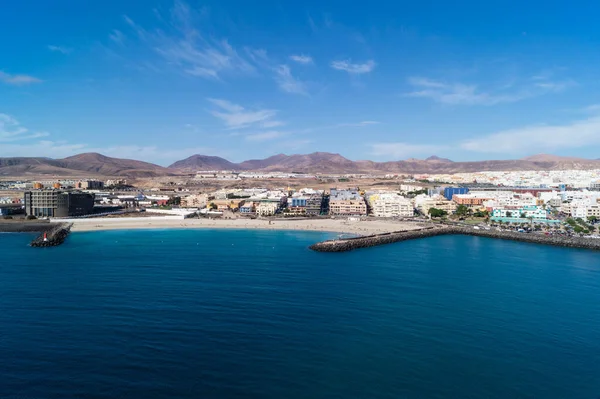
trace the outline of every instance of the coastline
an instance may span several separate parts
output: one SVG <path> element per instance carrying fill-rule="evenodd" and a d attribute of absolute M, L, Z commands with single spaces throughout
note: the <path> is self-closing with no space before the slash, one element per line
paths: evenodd
<path fill-rule="evenodd" d="M 339 219 L 320 219 L 290 220 L 280 219 L 275 220 L 257 219 L 159 219 L 145 220 L 145 218 L 133 219 L 118 218 L 120 219 L 73 219 L 68 221 L 72 224 L 71 232 L 83 232 L 113 230 L 164 229 L 237 229 L 286 230 L 309 231 L 326 232 L 364 236 L 394 232 L 400 230 L 411 230 L 423 228 L 423 223 L 398 221 L 369 220 L 365 221 L 351 221 Z"/>

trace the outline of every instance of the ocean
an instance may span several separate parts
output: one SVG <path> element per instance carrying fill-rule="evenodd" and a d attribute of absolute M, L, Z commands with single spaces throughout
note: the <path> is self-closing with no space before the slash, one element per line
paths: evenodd
<path fill-rule="evenodd" d="M 72 233 L 63 246 L 52 248 L 29 248 L 30 234 L 0 234 L 0 398 L 43 398 L 287 398 L 526 398 L 595 399 L 600 397 L 600 253 L 467 236 L 441 236 L 343 253 L 318 253 L 308 250 L 309 244 L 333 236 L 328 233 L 226 230 L 142 230 Z"/>

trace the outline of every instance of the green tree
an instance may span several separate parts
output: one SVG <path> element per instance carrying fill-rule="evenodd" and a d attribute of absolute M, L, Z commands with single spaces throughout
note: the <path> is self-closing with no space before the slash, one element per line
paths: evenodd
<path fill-rule="evenodd" d="M 428 210 L 428 214 L 433 218 L 439 217 L 443 217 L 447 215 L 448 214 L 446 211 L 439 209 L 435 208 L 431 208 Z"/>
<path fill-rule="evenodd" d="M 512 216 L 512 212 L 508 211 L 506 213 L 506 217 L 509 218 L 513 217 Z"/>
<path fill-rule="evenodd" d="M 598 217 L 594 216 L 590 216 L 587 218 L 588 222 L 593 223 L 599 222 L 598 221 Z"/>
<path fill-rule="evenodd" d="M 461 204 L 457 206 L 455 213 L 457 216 L 464 217 L 468 215 L 469 213 L 469 208 L 466 206 Z"/>

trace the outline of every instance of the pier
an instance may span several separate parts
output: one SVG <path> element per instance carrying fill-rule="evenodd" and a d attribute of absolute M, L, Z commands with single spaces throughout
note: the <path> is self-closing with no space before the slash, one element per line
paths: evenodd
<path fill-rule="evenodd" d="M 62 223 L 56 224 L 47 224 L 48 228 L 46 230 L 42 231 L 40 235 L 33 240 L 30 245 L 33 247 L 49 247 L 61 245 L 69 234 L 70 232 L 71 224 L 67 223 Z"/>
<path fill-rule="evenodd" d="M 310 245 L 310 249 L 320 252 L 343 252 L 361 248 L 365 248 L 409 240 L 444 235 L 468 235 L 524 242 L 556 246 L 574 248 L 579 248 L 595 250 L 600 250 L 600 239 L 596 239 L 583 237 L 575 237 L 555 236 L 532 233 L 523 233 L 508 231 L 487 230 L 456 226 L 433 226 L 420 229 L 402 231 L 345 239 L 329 240 Z"/>

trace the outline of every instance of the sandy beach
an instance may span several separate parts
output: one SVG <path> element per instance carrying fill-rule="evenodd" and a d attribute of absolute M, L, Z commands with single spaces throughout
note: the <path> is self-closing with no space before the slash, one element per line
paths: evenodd
<path fill-rule="evenodd" d="M 422 227 L 423 223 L 376 220 L 352 221 L 337 219 L 293 220 L 241 219 L 175 219 L 155 217 L 151 218 L 126 218 L 104 219 L 83 219 L 69 220 L 73 223 L 72 232 L 110 230 L 121 229 L 125 230 L 134 229 L 190 229 L 203 228 L 284 230 L 318 231 L 342 233 L 356 235 L 369 235 L 404 230 L 416 229 Z"/>

